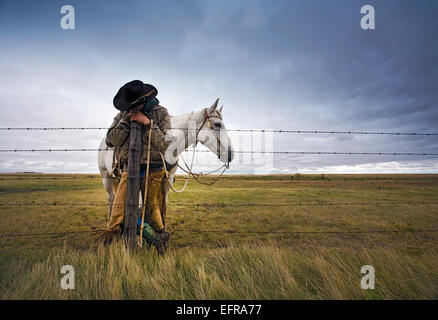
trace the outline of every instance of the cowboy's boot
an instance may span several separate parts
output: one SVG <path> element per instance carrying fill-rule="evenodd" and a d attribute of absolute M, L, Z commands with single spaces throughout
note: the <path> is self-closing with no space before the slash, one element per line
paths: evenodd
<path fill-rule="evenodd" d="M 166 231 L 163 231 L 159 233 L 159 238 L 156 245 L 157 251 L 160 256 L 164 256 L 165 252 L 167 248 L 167 242 L 168 242 L 170 238 L 170 234 Z"/>

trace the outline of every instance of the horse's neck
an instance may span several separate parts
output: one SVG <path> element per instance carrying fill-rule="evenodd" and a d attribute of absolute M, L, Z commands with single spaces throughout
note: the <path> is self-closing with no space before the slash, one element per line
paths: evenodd
<path fill-rule="evenodd" d="M 204 121 L 204 112 L 203 108 L 202 110 L 192 112 L 180 115 L 172 116 L 171 119 L 171 128 L 182 130 L 184 133 L 184 141 L 179 142 L 184 144 L 184 148 L 178 148 L 178 155 L 189 147 L 188 141 L 189 133 L 196 134 L 193 129 L 195 128 L 198 130 L 202 125 Z"/>

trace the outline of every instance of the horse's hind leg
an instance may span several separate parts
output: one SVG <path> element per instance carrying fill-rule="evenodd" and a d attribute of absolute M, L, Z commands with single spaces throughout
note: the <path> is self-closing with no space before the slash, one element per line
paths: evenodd
<path fill-rule="evenodd" d="M 112 177 L 104 177 L 103 179 L 103 183 L 104 187 L 107 192 L 108 208 L 108 215 L 107 220 L 109 221 L 111 217 L 112 209 L 114 200 L 115 190 L 115 189 L 117 185 Z"/>

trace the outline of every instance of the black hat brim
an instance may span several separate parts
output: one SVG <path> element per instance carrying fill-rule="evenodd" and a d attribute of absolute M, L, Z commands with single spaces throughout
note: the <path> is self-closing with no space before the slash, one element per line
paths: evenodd
<path fill-rule="evenodd" d="M 113 100 L 114 107 L 121 111 L 126 111 L 138 104 L 147 102 L 152 99 L 156 97 L 158 92 L 156 88 L 150 84 L 146 84 L 138 80 L 133 81 L 129 82 L 120 88 L 117 93 Z M 137 99 L 147 94 L 149 94 L 137 104 L 134 103 Z"/>

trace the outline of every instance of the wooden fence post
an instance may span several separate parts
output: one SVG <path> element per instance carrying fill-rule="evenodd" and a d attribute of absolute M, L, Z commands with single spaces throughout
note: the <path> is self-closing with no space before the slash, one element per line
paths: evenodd
<path fill-rule="evenodd" d="M 126 202 L 124 222 L 124 234 L 125 244 L 129 250 L 133 250 L 136 246 L 136 240 L 137 218 L 139 201 L 140 183 L 140 166 L 142 150 L 142 141 L 143 125 L 135 121 L 131 122 L 130 136 L 128 160 L 128 168 L 127 187 Z"/>

